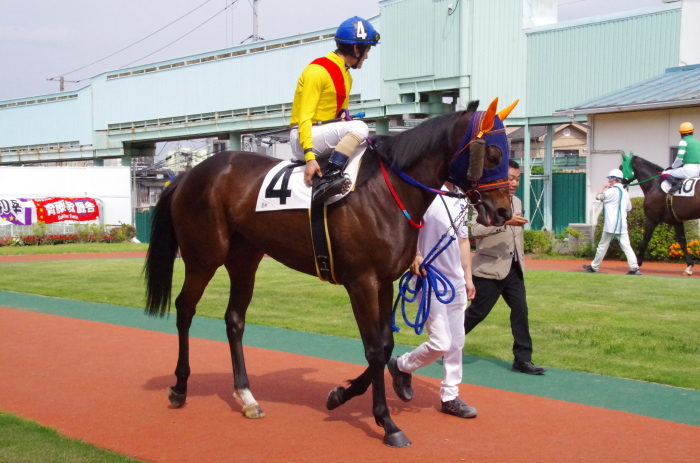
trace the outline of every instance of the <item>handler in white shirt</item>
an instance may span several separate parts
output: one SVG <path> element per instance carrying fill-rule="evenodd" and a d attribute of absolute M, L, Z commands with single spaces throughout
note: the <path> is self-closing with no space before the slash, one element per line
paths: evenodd
<path fill-rule="evenodd" d="M 430 365 L 443 356 L 444 377 L 440 391 L 442 406 L 440 412 L 464 418 L 476 417 L 477 411 L 459 399 L 459 385 L 462 381 L 462 350 L 465 342 L 464 323 L 464 316 L 467 300 L 474 299 L 475 291 L 471 274 L 471 255 L 467 227 L 464 220 L 451 229 L 451 233 L 457 236 L 457 243 L 453 243 L 433 261 L 433 265 L 455 286 L 455 296 L 452 302 L 443 305 L 433 294 L 430 301 L 430 313 L 426 323 L 429 339 L 411 352 L 390 360 L 388 366 L 396 393 L 403 401 L 409 401 L 414 397 L 411 385 L 411 374 L 419 368 Z M 419 266 L 444 234 L 466 205 L 464 201 L 449 197 L 437 196 L 424 215 L 425 226 L 419 232 L 417 255 L 411 267 L 411 272 L 420 276 Z M 454 186 L 448 183 L 446 187 L 452 191 Z"/>
<path fill-rule="evenodd" d="M 595 257 L 591 264 L 582 266 L 587 273 L 597 273 L 610 244 L 612 238 L 619 237 L 620 246 L 626 257 L 630 268 L 628 275 L 641 275 L 635 254 L 630 243 L 627 224 L 627 212 L 633 208 L 628 194 L 622 186 L 623 173 L 618 169 L 613 169 L 609 174 L 607 183 L 603 185 L 595 197 L 603 202 L 604 224 L 602 236 L 597 249 Z"/>

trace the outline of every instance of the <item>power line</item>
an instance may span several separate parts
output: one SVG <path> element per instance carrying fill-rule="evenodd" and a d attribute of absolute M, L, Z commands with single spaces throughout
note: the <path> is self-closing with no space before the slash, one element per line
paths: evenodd
<path fill-rule="evenodd" d="M 209 18 L 188 32 L 173 41 L 153 52 L 138 59 L 120 67 L 120 69 L 127 67 L 135 63 L 153 55 L 175 43 L 193 32 L 201 27 L 232 6 L 236 4 L 240 0 L 235 0 L 229 5 L 228 5 L 223 9 L 219 11 L 214 15 Z"/>
<path fill-rule="evenodd" d="M 47 80 L 51 80 L 56 79 L 62 76 L 68 75 L 80 70 L 84 69 L 95 64 L 105 60 L 147 39 L 182 19 L 195 11 L 211 1 L 212 0 L 206 0 L 206 1 L 184 15 L 180 17 L 174 21 L 132 44 L 125 47 L 103 58 L 84 66 L 69 72 L 59 75 Z M 74 82 L 80 82 L 79 80 Z"/>

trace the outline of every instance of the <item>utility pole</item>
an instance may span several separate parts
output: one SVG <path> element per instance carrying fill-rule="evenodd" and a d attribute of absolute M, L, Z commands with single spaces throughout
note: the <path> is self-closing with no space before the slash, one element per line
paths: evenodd
<path fill-rule="evenodd" d="M 253 32 L 252 41 L 255 42 L 261 40 L 261 39 L 258 34 L 258 17 L 257 12 L 258 0 L 253 0 Z"/>
<path fill-rule="evenodd" d="M 59 82 L 59 86 L 60 92 L 64 92 L 64 83 L 66 82 L 73 83 L 77 83 L 81 81 L 69 81 L 64 79 L 64 76 L 61 76 L 57 78 L 49 78 L 45 80 L 50 81 L 54 81 L 58 80 Z"/>
<path fill-rule="evenodd" d="M 265 39 L 258 35 L 258 13 L 257 15 L 258 1 L 260 0 L 254 0 L 252 5 L 253 9 L 253 34 L 242 41 L 241 44 L 245 42 L 250 39 L 252 43 L 253 42 L 264 40 Z"/>

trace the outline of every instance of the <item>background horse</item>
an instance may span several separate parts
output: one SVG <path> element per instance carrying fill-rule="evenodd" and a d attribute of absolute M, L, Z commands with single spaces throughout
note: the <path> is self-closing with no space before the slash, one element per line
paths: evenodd
<path fill-rule="evenodd" d="M 179 247 L 185 267 L 185 282 L 175 301 L 179 339 L 179 354 L 175 373 L 177 382 L 168 395 L 174 407 L 184 406 L 189 374 L 189 329 L 199 301 L 208 283 L 220 266 L 226 266 L 230 279 L 230 297 L 224 318 L 233 364 L 235 394 L 243 400 L 243 415 L 252 418 L 265 416 L 249 388 L 242 345 L 246 311 L 252 298 L 256 269 L 265 254 L 293 269 L 311 275 L 317 275 L 307 210 L 256 212 L 257 196 L 266 174 L 280 160 L 248 152 L 224 152 L 211 157 L 174 181 L 164 192 L 154 211 L 151 240 L 145 267 L 147 286 L 147 311 L 152 315 L 165 313 L 169 308 L 174 260 Z M 448 166 L 453 158 L 468 156 L 470 151 L 455 156 L 473 113 L 482 116 L 473 102 L 466 111 L 442 115 L 398 135 L 384 138 L 375 150 L 369 150 L 364 154 L 354 193 L 327 207 L 328 233 L 332 244 L 336 280 L 347 289 L 364 347 L 368 368 L 346 388 L 337 386 L 327 397 L 327 409 L 334 409 L 353 397 L 364 393 L 372 385 L 375 422 L 385 430 L 384 442 L 391 447 L 410 446 L 410 441 L 391 420 L 385 394 L 384 369 L 394 347 L 391 323 L 393 285 L 415 258 L 418 230 L 410 226 L 392 196 L 380 170 L 380 160 L 398 168 L 427 187 L 440 189 L 448 176 Z M 478 207 L 480 223 L 499 226 L 512 216 L 506 182 L 504 186 L 485 191 Z M 435 193 L 409 185 L 389 168 L 389 178 L 410 216 L 418 222 L 435 197 Z M 505 152 L 494 146 L 486 146 L 484 168 L 492 167 L 507 159 L 507 148 Z M 465 177 L 454 182 L 465 191 L 472 187 Z"/>
<path fill-rule="evenodd" d="M 683 252 L 687 266 L 683 274 L 688 276 L 692 275 L 693 260 L 691 255 L 687 252 L 687 245 L 683 221 L 700 219 L 700 192 L 696 183 L 694 196 L 673 196 L 672 201 L 672 213 L 667 202 L 667 194 L 660 188 L 663 180 L 659 175 L 663 170 L 660 166 L 635 155 L 623 155 L 623 163 L 621 167 L 627 183 L 636 179 L 644 193 L 644 201 L 643 205 L 645 217 L 644 235 L 637 255 L 638 265 L 642 265 L 649 242 L 655 229 L 659 223 L 667 223 L 673 227 L 679 244 Z"/>

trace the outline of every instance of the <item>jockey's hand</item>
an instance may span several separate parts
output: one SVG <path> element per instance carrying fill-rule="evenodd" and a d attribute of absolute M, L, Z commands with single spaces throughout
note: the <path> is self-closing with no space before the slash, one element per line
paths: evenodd
<path fill-rule="evenodd" d="M 344 121 L 352 121 L 353 119 L 348 110 L 346 109 L 341 109 L 339 113 L 338 114 L 338 118 L 339 118 Z"/>
<path fill-rule="evenodd" d="M 322 173 L 318 162 L 314 159 L 306 162 L 304 177 L 305 183 L 309 186 L 311 186 L 315 175 L 322 176 Z"/>
<path fill-rule="evenodd" d="M 425 277 L 427 277 L 427 273 L 425 269 L 420 267 L 424 259 L 421 255 L 417 255 L 414 260 L 410 267 L 410 271 L 415 275 Z"/>

